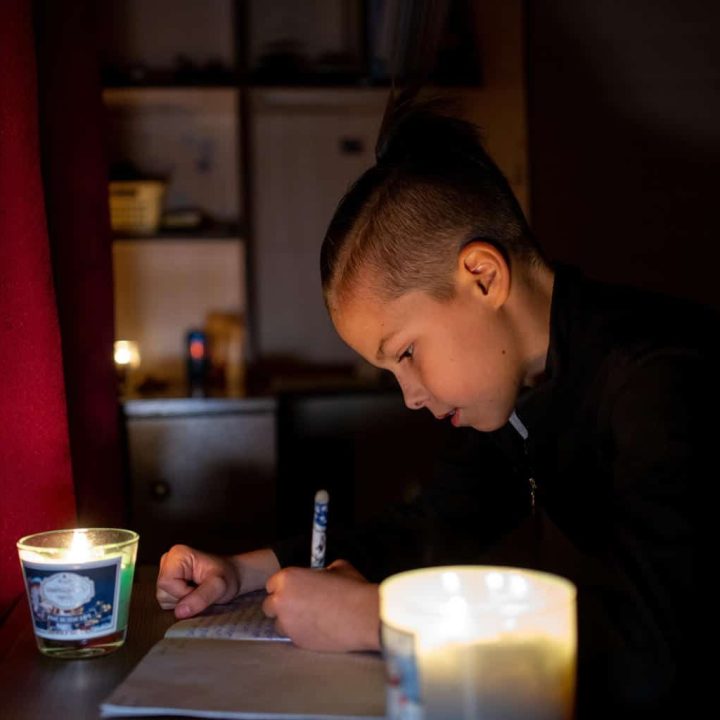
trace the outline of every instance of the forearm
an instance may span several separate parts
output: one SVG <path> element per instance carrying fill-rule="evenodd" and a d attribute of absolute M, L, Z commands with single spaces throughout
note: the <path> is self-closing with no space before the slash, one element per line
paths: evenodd
<path fill-rule="evenodd" d="M 239 593 L 242 594 L 264 588 L 268 578 L 280 569 L 280 564 L 276 555 L 271 549 L 263 549 L 230 556 L 228 558 L 238 578 L 239 586 Z"/>

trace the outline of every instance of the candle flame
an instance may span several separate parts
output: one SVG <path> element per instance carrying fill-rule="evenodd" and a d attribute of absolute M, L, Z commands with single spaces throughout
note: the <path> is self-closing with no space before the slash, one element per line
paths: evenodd
<path fill-rule="evenodd" d="M 140 357 L 138 345 L 135 341 L 118 340 L 114 342 L 114 361 L 116 365 L 122 367 L 137 368 L 140 364 Z"/>
<path fill-rule="evenodd" d="M 66 559 L 72 562 L 82 562 L 90 559 L 92 555 L 92 546 L 86 532 L 75 530 L 73 536 Z"/>

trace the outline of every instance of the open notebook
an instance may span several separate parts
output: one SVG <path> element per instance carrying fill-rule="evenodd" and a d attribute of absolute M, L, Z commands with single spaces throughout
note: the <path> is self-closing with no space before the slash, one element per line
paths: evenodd
<path fill-rule="evenodd" d="M 275 632 L 273 623 L 261 611 L 263 592 L 248 594 L 227 605 L 213 607 L 200 616 L 175 623 L 101 707 L 102 717 L 157 716 L 165 715 L 216 718 L 252 718 L 341 720 L 363 718 L 383 718 L 385 714 L 385 689 L 384 666 L 379 653 L 318 653 L 299 649 Z"/>

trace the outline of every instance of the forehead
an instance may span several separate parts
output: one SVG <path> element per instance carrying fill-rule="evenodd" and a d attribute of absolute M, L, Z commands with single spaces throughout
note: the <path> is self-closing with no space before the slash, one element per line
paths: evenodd
<path fill-rule="evenodd" d="M 359 334 L 365 335 L 376 331 L 380 332 L 396 317 L 395 301 L 385 301 L 374 293 L 367 291 L 360 292 L 346 292 L 334 296 L 329 303 L 329 307 L 331 318 L 336 328 L 344 339 Z"/>
<path fill-rule="evenodd" d="M 340 297 L 330 302 L 331 317 L 338 332 L 344 341 L 368 360 L 374 360 L 384 340 L 391 342 L 393 337 L 405 331 L 410 332 L 420 324 L 432 323 L 438 314 L 440 303 L 422 291 L 413 291 L 391 300 L 385 300 L 375 293 L 368 291 L 345 293 Z"/>

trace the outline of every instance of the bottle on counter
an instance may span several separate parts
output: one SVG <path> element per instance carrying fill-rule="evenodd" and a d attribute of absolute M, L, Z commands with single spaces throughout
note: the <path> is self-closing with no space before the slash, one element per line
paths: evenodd
<path fill-rule="evenodd" d="M 190 396 L 203 396 L 206 392 L 209 367 L 209 358 L 207 336 L 203 330 L 191 329 L 186 333 L 186 360 L 188 391 Z"/>

